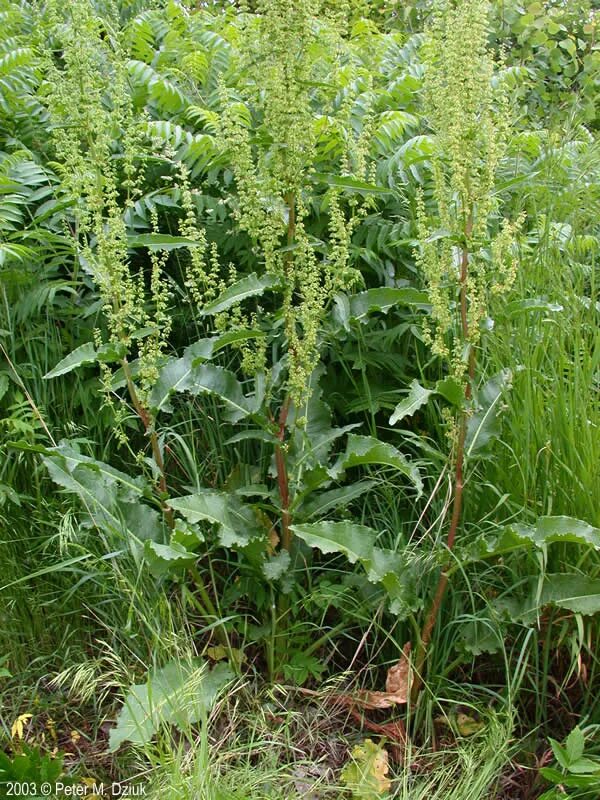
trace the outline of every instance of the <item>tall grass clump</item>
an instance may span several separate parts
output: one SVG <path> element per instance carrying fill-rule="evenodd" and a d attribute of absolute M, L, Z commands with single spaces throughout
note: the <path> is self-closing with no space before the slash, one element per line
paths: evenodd
<path fill-rule="evenodd" d="M 597 500 L 600 435 L 600 412 L 598 401 L 600 354 L 598 275 L 600 194 L 597 186 L 600 173 L 600 152 L 585 130 L 579 127 L 569 141 L 560 141 L 558 132 L 536 136 L 535 155 L 529 168 L 537 174 L 533 186 L 521 193 L 516 202 L 527 208 L 535 223 L 520 253 L 520 267 L 508 314 L 497 316 L 498 335 L 489 342 L 489 371 L 510 365 L 515 378 L 505 418 L 506 434 L 492 473 L 494 483 L 510 493 L 510 498 L 535 514 L 563 514 L 576 516 L 598 526 L 600 519 Z"/>

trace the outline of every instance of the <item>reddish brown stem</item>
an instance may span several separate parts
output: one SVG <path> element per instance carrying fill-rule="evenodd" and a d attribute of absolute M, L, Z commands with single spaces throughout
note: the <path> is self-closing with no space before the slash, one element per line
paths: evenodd
<path fill-rule="evenodd" d="M 472 383 L 474 379 L 476 366 L 475 352 L 471 344 L 469 353 L 468 376 L 464 390 L 465 404 L 459 415 L 457 445 L 456 444 L 452 514 L 447 539 L 447 552 L 452 552 L 461 518 L 464 488 L 464 455 L 467 425 L 467 404 L 472 398 Z M 428 649 L 446 590 L 448 585 L 448 576 L 446 568 L 442 568 L 434 596 L 427 614 L 422 630 L 415 661 L 415 673 L 411 693 L 413 703 L 417 699 L 423 683 L 423 672 Z M 465 236 L 466 242 L 462 252 L 460 280 L 460 308 L 461 326 L 463 342 L 468 344 L 469 336 L 467 282 L 469 261 L 468 243 L 472 233 L 473 221 L 471 213 L 465 223 Z"/>
<path fill-rule="evenodd" d="M 128 390 L 133 406 L 141 421 L 144 427 L 144 431 L 149 438 L 154 460 L 157 465 L 160 476 L 158 482 L 158 487 L 161 494 L 161 505 L 165 520 L 169 528 L 174 528 L 175 523 L 173 511 L 169 506 L 166 498 L 168 494 L 165 466 L 161 451 L 157 433 L 152 428 L 152 419 L 148 411 L 141 402 L 138 396 L 131 374 L 128 361 L 124 358 L 122 364 Z"/>
<path fill-rule="evenodd" d="M 281 545 L 284 550 L 289 551 L 291 543 L 292 534 L 290 529 L 291 523 L 288 473 L 283 444 L 285 436 L 285 429 L 289 408 L 289 398 L 286 398 L 281 408 L 278 423 L 278 433 L 277 437 L 280 443 L 275 447 L 275 456 L 278 484 L 281 503 Z M 290 192 L 284 197 L 288 208 L 287 244 L 290 248 L 295 241 L 296 225 L 296 198 L 294 192 Z M 289 250 L 285 255 L 284 261 L 286 271 L 289 275 L 293 260 L 293 253 Z"/>

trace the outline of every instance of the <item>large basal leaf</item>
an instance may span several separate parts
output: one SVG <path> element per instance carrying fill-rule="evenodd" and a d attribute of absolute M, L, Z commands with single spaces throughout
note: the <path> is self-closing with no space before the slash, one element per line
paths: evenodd
<path fill-rule="evenodd" d="M 88 512 L 93 523 L 100 528 L 113 532 L 121 529 L 121 523 L 118 513 L 118 500 L 116 484 L 104 475 L 83 467 L 77 467 L 69 469 L 64 459 L 57 457 L 43 457 L 43 461 L 52 480 L 70 492 L 78 496 L 84 508 Z"/>
<path fill-rule="evenodd" d="M 259 277 L 254 273 L 236 282 L 230 286 L 217 298 L 202 309 L 202 315 L 212 315 L 220 313 L 241 302 L 246 298 L 262 294 L 265 290 L 274 288 L 280 284 L 280 279 L 277 275 L 266 274 Z"/>
<path fill-rule="evenodd" d="M 600 551 L 600 529 L 594 527 L 584 521 L 564 516 L 545 516 L 539 518 L 534 525 L 516 524 L 505 526 L 499 533 L 492 536 L 482 536 L 466 549 L 465 556 L 474 560 L 503 555 L 516 550 L 538 548 L 558 542 L 566 542 L 588 546 Z"/>
<path fill-rule="evenodd" d="M 511 619 L 527 625 L 532 625 L 536 623 L 540 615 L 546 607 L 550 606 L 589 616 L 600 613 L 600 579 L 574 573 L 557 573 L 545 575 L 541 585 L 536 577 L 529 582 L 530 588 L 529 593 L 526 598 L 506 603 L 506 610 Z"/>
<path fill-rule="evenodd" d="M 265 530 L 260 525 L 252 507 L 244 504 L 235 496 L 227 493 L 208 490 L 203 491 L 170 500 L 170 506 L 193 524 L 203 520 L 216 524 L 219 529 L 219 536 L 221 543 L 224 547 L 244 547 L 254 540 L 265 536 Z"/>
<path fill-rule="evenodd" d="M 342 553 L 353 565 L 356 561 L 371 562 L 373 549 L 377 535 L 376 531 L 368 527 L 354 523 L 346 522 L 323 521 L 323 522 L 305 524 L 292 526 L 292 531 L 310 546 L 316 548 L 325 554 Z"/>
<path fill-rule="evenodd" d="M 189 349 L 182 358 L 170 360 L 162 369 L 150 396 L 150 405 L 154 411 L 170 410 L 169 399 L 171 394 L 178 392 L 188 392 L 194 395 L 205 393 L 214 394 L 222 400 L 226 408 L 227 418 L 232 422 L 237 422 L 254 411 L 256 406 L 255 399 L 245 396 L 241 385 L 233 373 L 216 365 L 204 363 L 197 363 L 199 356 Z"/>
<path fill-rule="evenodd" d="M 204 537 L 198 526 L 177 519 L 174 529 L 170 533 L 170 542 L 165 544 L 151 540 L 145 541 L 143 550 L 144 560 L 153 574 L 159 577 L 167 576 L 174 577 L 180 577 L 186 569 L 192 566 L 199 557 L 197 550 L 199 544 L 204 541 Z"/>
<path fill-rule="evenodd" d="M 545 576 L 540 604 L 545 605 L 549 604 L 584 615 L 593 615 L 600 612 L 600 579 L 595 579 L 579 574 L 563 574 L 549 574 Z"/>
<path fill-rule="evenodd" d="M 346 451 L 338 459 L 329 472 L 334 479 L 339 478 L 349 468 L 362 465 L 383 465 L 392 467 L 408 477 L 420 496 L 423 489 L 423 485 L 418 468 L 413 464 L 394 446 L 369 436 L 361 436 L 353 434 L 348 436 Z"/>
<path fill-rule="evenodd" d="M 66 443 L 61 443 L 59 447 L 46 451 L 43 461 L 52 479 L 68 491 L 78 496 L 92 523 L 107 532 L 125 537 L 135 556 L 141 555 L 141 547 L 138 543 L 148 539 L 160 541 L 162 534 L 162 520 L 160 514 L 142 501 L 142 496 L 150 490 L 142 480 L 133 478 L 103 462 L 84 456 Z"/>
<path fill-rule="evenodd" d="M 517 525 L 513 527 L 520 536 L 531 538 L 537 545 L 560 542 L 569 542 L 588 545 L 600 550 L 600 529 L 595 527 L 584 521 L 566 516 L 546 516 L 538 518 L 535 526 Z"/>
<path fill-rule="evenodd" d="M 351 759 L 346 765 L 341 773 L 342 782 L 354 800 L 385 800 L 389 795 L 392 783 L 389 777 L 389 758 L 388 753 L 382 743 L 376 744 L 370 739 L 365 739 L 362 744 L 355 746 L 351 753 Z"/>
<path fill-rule="evenodd" d="M 375 546 L 377 532 L 368 527 L 350 522 L 323 521 L 292 526 L 292 532 L 310 546 L 316 548 L 325 554 L 341 553 L 352 563 L 359 562 L 364 569 L 370 582 L 380 584 L 386 592 L 390 601 L 390 611 L 403 618 L 420 608 L 422 604 L 417 594 L 416 587 L 417 577 L 423 572 L 422 568 L 406 559 L 400 554 Z"/>
<path fill-rule="evenodd" d="M 423 601 L 417 591 L 417 581 L 419 577 L 424 575 L 427 571 L 425 563 L 419 563 L 412 557 L 386 549 L 374 547 L 369 562 L 363 562 L 369 580 L 374 583 L 380 583 L 383 587 L 390 600 L 390 612 L 403 619 L 419 610 L 423 607 Z"/>
<path fill-rule="evenodd" d="M 502 650 L 503 642 L 503 637 L 501 633 L 501 627 L 497 622 L 486 615 L 470 619 L 460 624 L 459 633 L 459 639 L 462 649 L 471 656 L 477 656 L 485 653 L 494 654 Z"/>
<path fill-rule="evenodd" d="M 85 364 L 90 364 L 95 362 L 97 358 L 97 351 L 93 343 L 89 342 L 80 346 L 74 350 L 59 362 L 54 368 L 44 375 L 44 379 L 51 379 L 65 374 Z"/>
<path fill-rule="evenodd" d="M 172 541 L 168 544 L 161 544 L 151 540 L 146 540 L 144 548 L 144 557 L 152 573 L 160 577 L 164 575 L 174 575 L 193 565 L 199 556 L 188 549 L 182 544 L 176 541 Z"/>
<path fill-rule="evenodd" d="M 118 715 L 116 727 L 111 730 L 109 736 L 109 752 L 115 752 L 126 741 L 140 745 L 147 744 L 162 725 L 173 725 L 186 732 L 192 724 L 206 719 L 220 691 L 235 676 L 226 663 L 218 663 L 211 672 L 199 659 L 189 663 L 177 661 L 149 673 L 148 679 L 145 683 L 132 686 L 127 694 L 122 708 Z"/>
<path fill-rule="evenodd" d="M 65 440 L 62 440 L 57 447 L 46 449 L 47 456 L 63 463 L 66 469 L 70 474 L 78 467 L 83 466 L 107 480 L 120 483 L 128 491 L 130 499 L 141 496 L 147 488 L 142 478 L 134 478 L 110 465 L 82 454 Z"/>
<path fill-rule="evenodd" d="M 289 552 L 285 550 L 282 550 L 275 555 L 268 558 L 262 565 L 262 572 L 265 578 L 270 581 L 275 581 L 280 579 L 287 571 L 290 565 L 291 559 Z"/>

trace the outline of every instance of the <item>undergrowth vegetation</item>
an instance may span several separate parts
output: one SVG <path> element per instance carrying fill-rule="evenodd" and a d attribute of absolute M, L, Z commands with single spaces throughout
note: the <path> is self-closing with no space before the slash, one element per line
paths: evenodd
<path fill-rule="evenodd" d="M 181 2 L 170 0 L 0 0 L 0 782 L 6 794 L 69 794 L 237 800 L 312 798 L 480 800 L 594 798 L 600 793 L 598 614 L 600 610 L 600 357 L 599 316 L 600 192 L 598 11 L 590 0 L 488 3 L 484 0 Z"/>

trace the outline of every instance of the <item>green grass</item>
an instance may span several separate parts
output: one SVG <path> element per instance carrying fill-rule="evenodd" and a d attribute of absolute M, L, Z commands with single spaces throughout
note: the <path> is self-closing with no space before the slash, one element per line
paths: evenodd
<path fill-rule="evenodd" d="M 115 418 L 100 391 L 97 368 L 88 366 L 53 381 L 42 376 L 104 324 L 91 275 L 75 258 L 70 235 L 72 209 L 59 206 L 48 225 L 36 217 L 41 202 L 64 199 L 57 171 L 49 192 L 24 203 L 11 197 L 10 160 L 25 147 L 0 102 L 0 230 L 35 243 L 35 257 L 0 263 L 0 666 L 13 674 L 0 677 L 0 748 L 18 751 L 10 727 L 20 714 L 31 714 L 25 736 L 45 749 L 66 750 L 73 774 L 144 783 L 152 800 L 322 800 L 349 796 L 340 778 L 352 748 L 366 737 L 381 740 L 349 714 L 333 712 L 324 693 L 384 689 L 387 673 L 408 641 L 416 645 L 446 539 L 451 502 L 446 431 L 439 396 L 399 426 L 389 427 L 389 415 L 414 378 L 430 386 L 445 370 L 424 344 L 418 322 L 425 310 L 398 306 L 329 336 L 324 323 L 322 394 L 333 410 L 333 425 L 359 424 L 354 432 L 393 444 L 421 467 L 426 489 L 420 500 L 391 470 L 366 468 L 374 488 L 339 510 L 339 516 L 377 529 L 379 546 L 409 555 L 416 575 L 415 606 L 400 620 L 386 611 L 386 593 L 341 554 L 318 553 L 298 544 L 288 594 L 261 572 L 251 548 L 221 548 L 209 526 L 194 570 L 159 580 L 125 540 L 82 522 L 81 507 L 50 480 L 33 447 L 76 438 L 84 452 L 134 475 L 151 474 L 148 440 L 127 399 L 123 400 L 125 444 L 114 429 Z M 448 588 L 431 643 L 425 685 L 416 705 L 371 713 L 371 721 L 406 720 L 410 743 L 391 764 L 391 798 L 402 800 L 498 800 L 513 759 L 530 774 L 528 800 L 542 789 L 536 771 L 548 748 L 548 735 L 561 740 L 579 720 L 596 736 L 600 718 L 598 618 L 548 606 L 530 625 L 501 611 L 547 572 L 569 571 L 600 579 L 599 550 L 570 544 L 463 565 L 460 549 L 507 522 L 530 522 L 540 515 L 568 515 L 599 526 L 600 380 L 600 150 L 592 127 L 584 128 L 557 106 L 561 130 L 538 130 L 545 120 L 524 118 L 533 145 L 508 162 L 498 192 L 510 216 L 526 212 L 519 248 L 517 280 L 508 298 L 491 309 L 494 324 L 478 354 L 482 380 L 509 367 L 513 380 L 501 413 L 502 434 L 487 458 L 469 467 L 464 512 Z M 414 196 L 419 180 L 428 194 L 426 157 L 404 164 L 404 147 L 415 134 L 430 133 L 420 105 L 418 46 L 402 33 L 381 39 L 370 23 L 349 40 L 346 83 L 318 113 L 321 125 L 339 102 L 376 126 L 381 109 L 414 117 L 386 150 L 372 150 L 375 179 L 392 190 L 376 199 L 352 246 L 352 261 L 362 269 L 363 288 L 420 281 L 414 266 Z M 274 518 L 278 501 L 271 441 L 227 441 L 242 428 L 224 423 L 221 403 L 206 394 L 173 397 L 174 412 L 157 420 L 171 497 L 206 488 L 231 492 L 264 482 Z M 180 731 L 165 726 L 151 742 L 107 755 L 107 736 L 130 685 L 144 681 L 148 669 L 206 654 L 225 624 L 230 643 L 245 654 L 240 674 L 213 708 L 209 721 Z M 185 77 L 170 67 L 191 54 L 206 59 L 207 86 L 180 84 L 207 119 L 220 113 L 216 75 L 236 97 L 245 91 L 244 74 L 237 75 L 241 33 L 233 12 L 226 18 L 167 12 L 155 7 L 135 23 L 142 51 L 149 47 L 160 82 L 136 89 L 140 121 L 149 113 L 196 131 L 194 115 L 144 103 L 142 92 L 175 102 L 164 87 Z M 235 182 L 218 166 L 193 178 L 208 233 L 220 249 L 224 275 L 229 257 L 240 270 L 260 270 L 259 257 L 234 221 Z M 176 250 L 165 264 L 175 326 L 168 344 L 172 355 L 214 330 L 184 289 L 186 250 Z M 308 181 L 305 222 L 319 257 L 331 246 L 324 197 Z M 168 187 L 170 153 L 142 153 L 141 205 Z M 62 154 L 48 151 L 48 120 L 32 114 L 34 157 L 49 168 Z M 176 198 L 159 207 L 159 228 L 176 235 L 182 210 Z M 0 0 L 1 13 L 10 5 L 16 34 L 28 42 L 32 32 L 16 18 L 29 7 Z M 13 70 L 33 56 L 23 53 L 5 61 L 1 50 L 0 81 Z M 481 726 L 473 736 L 461 735 L 457 715 L 468 714 Z M 199 575 L 217 615 L 205 614 L 198 600 Z M 239 353 L 220 353 L 218 363 L 239 374 Z M 147 254 L 139 247 L 131 269 L 149 269 Z M 34 47 L 45 48 L 46 22 L 40 19 Z M 117 3 L 125 17 L 148 4 Z M 293 682 L 297 677 L 316 694 L 303 694 Z M 316 103 L 326 83 L 310 85 Z M 386 70 L 371 64 L 381 49 Z M 323 155 L 322 173 L 338 168 Z M 31 74 L 21 73 L 26 85 L 38 90 Z M 256 147 L 269 139 L 257 127 Z M 361 109 L 372 90 L 374 109 Z"/>
<path fill-rule="evenodd" d="M 245 712 L 229 700 L 223 702 L 213 715 L 213 724 L 196 736 L 171 748 L 151 750 L 146 756 L 152 766 L 141 778 L 151 786 L 150 798 L 158 798 L 166 793 L 179 800 L 289 800 L 339 798 L 349 791 L 341 777 L 342 768 L 348 760 L 347 751 L 370 734 L 350 733 L 343 714 L 331 715 L 327 706 L 313 703 L 298 705 L 300 696 L 283 688 L 275 694 L 255 697 L 251 713 Z M 460 800 L 482 800 L 493 796 L 502 772 L 507 766 L 514 748 L 511 719 L 490 714 L 485 717 L 484 730 L 470 738 L 464 738 L 452 747 L 446 746 L 437 754 L 416 748 L 399 749 L 396 760 L 390 759 L 391 798 L 398 800 L 445 800 L 450 797 Z"/>
<path fill-rule="evenodd" d="M 581 518 L 597 526 L 600 522 L 600 511 L 597 501 L 600 442 L 600 419 L 598 397 L 600 374 L 600 359 L 598 233 L 600 154 L 597 144 L 581 143 L 575 158 L 571 141 L 544 152 L 540 174 L 520 201 L 528 213 L 536 216 L 539 228 L 531 233 L 519 256 L 519 272 L 511 300 L 518 302 L 530 298 L 548 302 L 549 306 L 520 312 L 515 309 L 510 316 L 498 309 L 495 333 L 489 340 L 487 355 L 490 374 L 508 366 L 513 372 L 513 384 L 504 419 L 505 435 L 488 475 L 499 493 L 508 492 L 512 501 L 535 514 L 563 514 Z"/>

